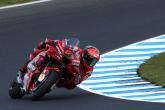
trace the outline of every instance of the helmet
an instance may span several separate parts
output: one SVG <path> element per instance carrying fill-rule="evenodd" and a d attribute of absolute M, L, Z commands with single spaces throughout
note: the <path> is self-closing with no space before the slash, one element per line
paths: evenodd
<path fill-rule="evenodd" d="M 96 47 L 92 46 L 88 45 L 90 46 L 86 46 L 84 49 L 83 60 L 85 60 L 86 63 L 90 66 L 94 66 L 100 58 L 100 53 L 98 49 Z"/>

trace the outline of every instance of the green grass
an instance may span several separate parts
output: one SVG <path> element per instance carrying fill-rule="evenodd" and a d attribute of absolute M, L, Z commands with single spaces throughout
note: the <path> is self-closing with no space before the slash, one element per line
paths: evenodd
<path fill-rule="evenodd" d="M 10 5 L 18 3 L 22 3 L 31 1 L 35 1 L 33 0 L 0 0 L 0 6 Z"/>
<path fill-rule="evenodd" d="M 144 63 L 140 65 L 139 69 L 137 71 L 138 74 L 144 79 L 151 82 L 152 83 L 162 86 L 164 86 L 165 88 L 165 51 L 164 53 L 160 53 L 160 54 L 155 56 L 148 60 Z"/>

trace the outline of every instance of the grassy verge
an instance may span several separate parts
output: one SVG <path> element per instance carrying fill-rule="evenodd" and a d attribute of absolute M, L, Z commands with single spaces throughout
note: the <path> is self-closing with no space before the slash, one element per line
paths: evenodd
<path fill-rule="evenodd" d="M 34 0 L 0 0 L 0 6 L 10 5 L 19 3 L 23 3 L 32 1 L 36 1 Z"/>
<path fill-rule="evenodd" d="M 164 53 L 160 53 L 160 54 L 155 56 L 148 60 L 144 63 L 141 65 L 140 66 L 138 70 L 137 71 L 140 76 L 144 79 L 151 82 L 152 83 L 162 86 L 164 86 L 165 88 L 165 51 Z"/>

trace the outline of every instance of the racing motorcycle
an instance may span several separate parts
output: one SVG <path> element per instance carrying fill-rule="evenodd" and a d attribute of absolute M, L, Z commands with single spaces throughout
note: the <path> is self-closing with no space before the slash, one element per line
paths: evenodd
<path fill-rule="evenodd" d="M 61 87 L 65 87 L 69 89 L 76 87 L 74 86 L 76 85 L 70 86 L 73 82 L 77 81 L 77 85 L 79 83 L 80 73 L 79 69 L 80 59 L 80 55 L 76 55 L 79 53 L 74 52 L 77 48 L 79 40 L 72 39 L 68 41 L 66 46 L 65 46 L 64 50 L 62 50 L 57 46 L 51 46 L 46 52 L 42 52 L 35 57 L 33 61 L 29 62 L 29 63 L 27 66 L 27 72 L 24 77 L 23 80 L 23 86 L 18 83 L 17 84 L 16 77 L 12 82 L 9 89 L 9 94 L 11 98 L 22 98 L 25 94 L 29 94 L 32 95 L 32 100 L 37 100 L 44 96 L 44 95 L 52 90 L 54 86 Z M 42 56 L 46 56 L 46 59 L 44 59 L 44 67 L 43 65 L 41 70 L 41 67 L 39 70 L 38 68 L 34 66 L 35 60 L 36 57 L 37 60 L 37 57 L 41 57 Z M 61 62 L 57 61 L 57 58 L 61 56 L 62 52 L 63 51 L 65 55 L 64 55 Z M 70 70 L 66 70 L 65 66 L 67 65 L 69 64 L 72 69 Z"/>

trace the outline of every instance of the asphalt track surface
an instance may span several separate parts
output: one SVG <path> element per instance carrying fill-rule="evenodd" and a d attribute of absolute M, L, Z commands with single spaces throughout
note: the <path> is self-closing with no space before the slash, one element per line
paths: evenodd
<path fill-rule="evenodd" d="M 103 53 L 124 46 L 128 44 L 155 36 L 165 33 L 165 12 L 164 14 L 165 6 L 164 8 L 165 0 L 94 0 L 54 0 L 54 1 L 38 4 L 22 7 L 14 8 L 10 9 L 0 10 L 0 74 L 1 72 L 0 81 L 0 110 L 53 110 L 67 110 L 65 109 L 74 110 L 156 110 L 165 110 L 165 104 L 131 101 L 123 100 L 101 96 L 91 93 L 85 91 L 78 88 L 70 91 L 63 89 L 56 89 L 52 92 L 44 97 L 42 100 L 37 102 L 31 101 L 29 96 L 25 97 L 20 100 L 13 100 L 9 98 L 8 93 L 8 87 L 9 83 L 12 79 L 16 73 L 19 67 L 22 63 L 26 61 L 28 55 L 33 49 L 39 41 L 44 40 L 46 37 L 55 39 L 64 38 L 63 34 L 66 35 L 71 36 L 74 32 L 81 41 L 82 46 L 89 44 L 97 46 L 101 51 Z"/>

